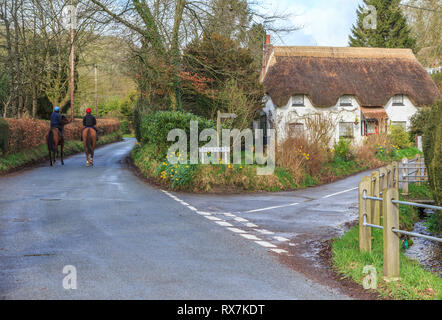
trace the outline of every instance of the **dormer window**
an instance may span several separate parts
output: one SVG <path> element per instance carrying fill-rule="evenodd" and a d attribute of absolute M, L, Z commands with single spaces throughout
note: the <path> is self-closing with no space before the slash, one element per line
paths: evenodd
<path fill-rule="evenodd" d="M 402 95 L 395 95 L 393 98 L 393 106 L 404 106 L 404 96 Z"/>
<path fill-rule="evenodd" d="M 292 106 L 295 107 L 304 107 L 304 95 L 296 95 L 292 97 Z"/>
<path fill-rule="evenodd" d="M 351 96 L 348 95 L 340 97 L 340 106 L 352 106 L 352 101 Z"/>

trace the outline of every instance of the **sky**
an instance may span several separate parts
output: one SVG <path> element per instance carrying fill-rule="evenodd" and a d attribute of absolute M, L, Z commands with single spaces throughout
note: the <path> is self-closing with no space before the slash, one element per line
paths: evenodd
<path fill-rule="evenodd" d="M 262 11 L 270 13 L 275 12 L 291 13 L 290 21 L 293 25 L 303 27 L 290 33 L 281 35 L 282 40 L 274 37 L 272 43 L 281 45 L 304 46 L 348 46 L 348 37 L 351 31 L 351 27 L 356 21 L 356 12 L 358 5 L 364 2 L 361 0 L 262 0 Z"/>

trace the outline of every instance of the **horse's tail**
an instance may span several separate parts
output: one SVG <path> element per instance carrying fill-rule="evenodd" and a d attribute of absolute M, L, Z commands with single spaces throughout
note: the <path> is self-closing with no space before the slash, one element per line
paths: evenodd
<path fill-rule="evenodd" d="M 91 141 L 90 130 L 92 129 L 88 128 L 87 131 L 86 142 L 86 146 L 89 154 L 92 154 L 92 148 Z"/>
<path fill-rule="evenodd" d="M 48 150 L 51 152 L 55 152 L 56 151 L 54 138 L 54 134 L 52 128 L 49 132 L 48 136 L 47 141 Z"/>

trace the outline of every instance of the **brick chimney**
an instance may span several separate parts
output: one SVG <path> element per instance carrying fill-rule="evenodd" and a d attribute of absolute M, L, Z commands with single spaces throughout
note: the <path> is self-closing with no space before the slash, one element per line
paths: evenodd
<path fill-rule="evenodd" d="M 263 58 L 262 65 L 261 78 L 261 82 L 264 80 L 266 73 L 268 61 L 273 50 L 273 46 L 271 43 L 271 38 L 269 34 L 267 34 L 265 40 L 265 42 L 263 50 Z"/>

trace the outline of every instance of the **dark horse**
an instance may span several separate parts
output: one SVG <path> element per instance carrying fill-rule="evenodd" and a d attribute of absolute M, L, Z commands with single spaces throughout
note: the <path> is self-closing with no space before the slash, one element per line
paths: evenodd
<path fill-rule="evenodd" d="M 63 154 L 64 145 L 64 141 L 61 136 L 60 132 L 58 128 L 51 128 L 48 134 L 47 139 L 47 144 L 49 153 L 50 165 L 51 167 L 56 161 L 56 157 L 58 154 L 58 146 L 60 145 L 61 153 L 60 151 L 61 157 L 61 164 L 64 165 Z M 65 116 L 62 116 L 62 125 L 63 127 L 70 122 Z"/>

